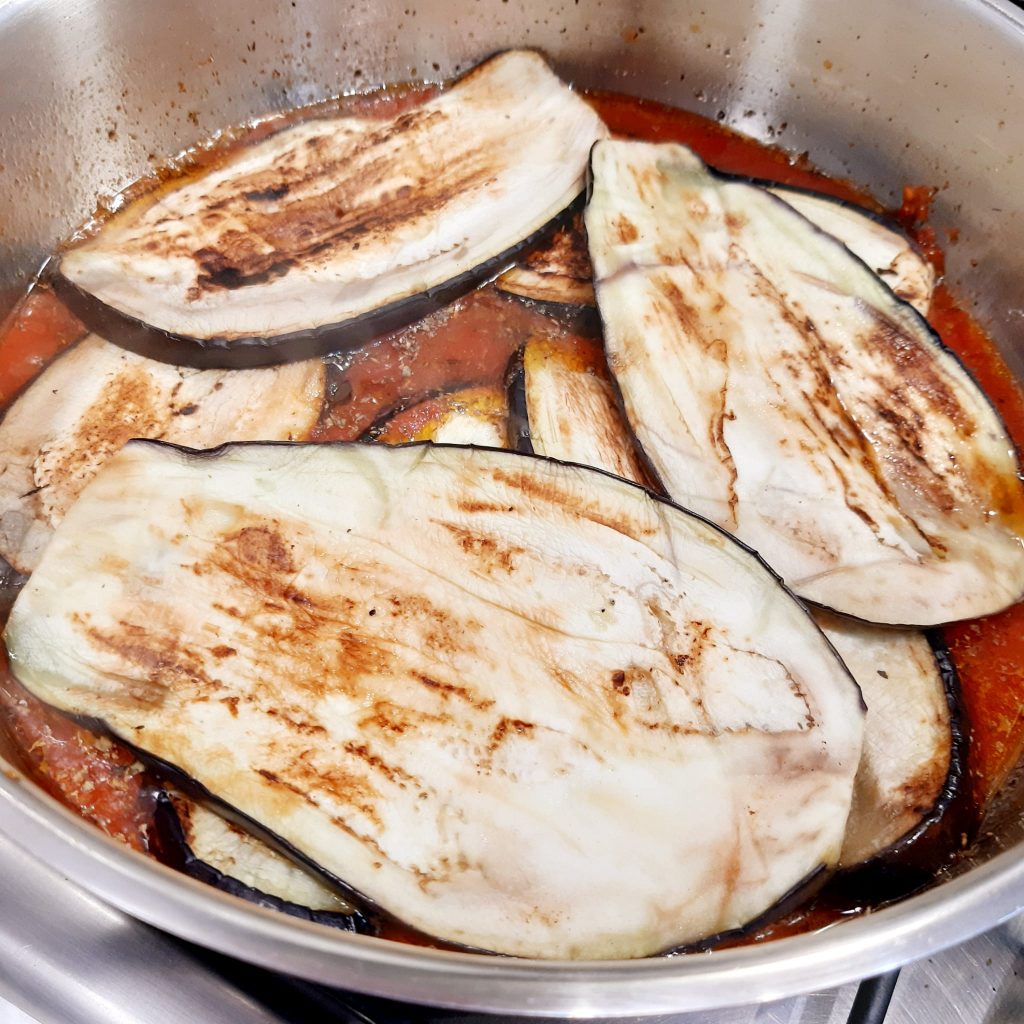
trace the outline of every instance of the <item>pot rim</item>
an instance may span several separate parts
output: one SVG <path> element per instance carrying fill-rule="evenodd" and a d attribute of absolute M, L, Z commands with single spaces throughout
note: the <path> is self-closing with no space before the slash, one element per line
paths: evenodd
<path fill-rule="evenodd" d="M 44 793 L 17 772 L 7 767 L 0 776 L 0 829 L 18 844 L 104 901 L 175 936 L 252 963 L 320 983 L 399 1000 L 483 1012 L 576 1017 L 608 1017 L 716 1009 L 776 999 L 843 984 L 883 972 L 975 936 L 1024 910 L 1024 859 L 1012 848 L 962 875 L 898 903 L 813 933 L 776 939 L 761 944 L 682 956 L 621 961 L 541 961 L 430 949 L 339 931 L 257 907 L 184 876 L 112 839 Z"/>

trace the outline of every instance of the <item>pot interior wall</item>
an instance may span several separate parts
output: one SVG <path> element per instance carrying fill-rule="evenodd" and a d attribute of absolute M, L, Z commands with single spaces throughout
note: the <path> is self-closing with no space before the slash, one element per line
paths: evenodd
<path fill-rule="evenodd" d="M 112 193 L 169 156 L 228 124 L 286 107 L 388 81 L 443 78 L 510 44 L 540 47 L 578 84 L 614 89 L 690 108 L 797 153 L 807 151 L 818 166 L 864 184 L 884 203 L 896 203 L 904 183 L 939 186 L 933 220 L 940 229 L 956 221 L 961 238 L 950 250 L 949 277 L 997 338 L 1016 369 L 1024 349 L 1024 300 L 1018 283 L 1024 275 L 1024 157 L 1019 110 L 1024 100 L 1024 15 L 1006 3 L 960 0 L 857 3 L 834 0 L 682 0 L 583 0 L 563 5 L 507 0 L 345 0 L 338 2 L 256 0 L 231 6 L 182 0 L 171 7 L 128 0 L 9 0 L 0 10 L 0 63 L 6 80 L 0 94 L 0 309 L 8 307 L 45 254 L 94 209 L 97 197 Z"/>

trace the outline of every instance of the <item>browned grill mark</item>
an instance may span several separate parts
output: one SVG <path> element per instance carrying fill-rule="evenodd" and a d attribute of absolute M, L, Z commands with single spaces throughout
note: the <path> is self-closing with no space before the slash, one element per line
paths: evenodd
<path fill-rule="evenodd" d="M 572 224 L 559 228 L 548 244 L 531 252 L 522 262 L 523 266 L 537 273 L 565 276 L 574 280 L 591 282 L 593 275 L 593 271 L 582 230 L 581 217 L 578 213 L 574 218 Z"/>
<path fill-rule="evenodd" d="M 364 743 L 350 742 L 345 743 L 343 747 L 346 753 L 364 762 L 368 768 L 383 775 L 392 783 L 404 790 L 410 783 L 417 784 L 417 778 L 398 766 L 390 764 L 378 755 L 371 752 L 368 746 Z"/>
<path fill-rule="evenodd" d="M 220 702 L 226 706 L 233 717 L 238 717 L 238 706 L 240 699 L 237 695 L 220 698 Z"/>
<path fill-rule="evenodd" d="M 636 225 L 631 222 L 625 215 L 620 213 L 612 222 L 611 226 L 614 233 L 614 239 L 620 244 L 629 244 L 637 240 L 639 236 L 639 231 Z"/>
<path fill-rule="evenodd" d="M 293 267 L 314 262 L 320 253 L 385 241 L 398 226 L 440 213 L 449 203 L 486 185 L 497 171 L 493 157 L 481 148 L 460 150 L 418 167 L 415 184 L 404 183 L 392 189 L 380 188 L 396 176 L 393 155 L 396 142 L 421 153 L 433 148 L 423 140 L 440 137 L 448 118 L 443 111 L 420 109 L 403 114 L 392 123 L 353 139 L 352 143 L 300 167 L 287 156 L 276 166 L 233 182 L 235 197 L 211 197 L 206 210 L 217 219 L 206 223 L 215 231 L 219 223 L 229 224 L 214 241 L 194 251 L 198 272 L 193 298 L 212 289 L 245 287 L 285 274 Z M 269 208 L 264 201 L 253 205 L 255 196 L 276 200 Z M 329 181 L 334 185 L 323 192 L 318 186 Z M 312 149 L 322 144 L 309 139 Z"/>
<path fill-rule="evenodd" d="M 438 525 L 450 533 L 457 541 L 464 552 L 473 557 L 475 563 L 488 572 L 500 570 L 511 574 L 516 568 L 516 559 L 526 553 L 526 549 L 520 546 L 501 544 L 493 536 L 479 532 L 442 520 L 432 520 Z"/>
<path fill-rule="evenodd" d="M 728 395 L 730 368 L 728 344 L 723 337 L 708 335 L 706 318 L 686 297 L 669 274 L 653 275 L 650 281 L 672 311 L 685 336 L 701 349 L 704 358 L 720 365 L 721 384 L 716 393 L 708 396 L 714 404 L 710 416 L 708 441 L 728 476 L 726 484 L 729 518 L 724 525 L 735 528 L 738 499 L 736 488 L 738 475 L 733 456 L 725 436 L 725 424 L 735 416 L 728 408 Z"/>
<path fill-rule="evenodd" d="M 503 716 L 493 729 L 489 741 L 489 750 L 492 752 L 511 735 L 523 737 L 528 737 L 532 735 L 536 727 L 534 724 L 520 719 L 510 718 Z"/>
<path fill-rule="evenodd" d="M 480 710 L 486 710 L 494 706 L 495 700 L 487 698 L 481 700 L 467 687 L 455 684 L 439 681 L 427 675 L 419 674 L 417 678 L 422 685 L 438 693 L 446 700 L 450 697 L 456 697 Z"/>
<path fill-rule="evenodd" d="M 193 690 L 219 689 L 222 684 L 208 676 L 195 652 L 181 645 L 176 631 L 158 632 L 132 622 L 121 620 L 117 630 L 104 630 L 94 627 L 84 627 L 85 632 L 95 645 L 118 657 L 134 669 L 137 674 L 133 678 L 122 672 L 129 702 L 155 707 L 163 703 L 169 691 L 182 684 L 186 684 Z"/>
<path fill-rule="evenodd" d="M 596 505 L 588 503 L 584 496 L 568 490 L 557 481 L 539 479 L 537 475 L 525 470 L 507 470 L 495 467 L 490 472 L 495 482 L 528 495 L 535 502 L 558 506 L 561 513 L 588 520 L 634 539 L 657 534 L 658 528 L 654 526 L 642 526 L 638 520 L 610 515 Z"/>
<path fill-rule="evenodd" d="M 268 573 L 292 573 L 296 571 L 287 547 L 281 535 L 269 527 L 260 525 L 246 527 L 233 534 L 226 536 L 224 541 L 233 546 L 236 554 L 239 559 L 259 570 Z"/>
<path fill-rule="evenodd" d="M 236 649 L 227 645 L 218 645 L 210 649 L 211 655 L 218 659 L 226 658 L 234 655 L 238 652 Z"/>

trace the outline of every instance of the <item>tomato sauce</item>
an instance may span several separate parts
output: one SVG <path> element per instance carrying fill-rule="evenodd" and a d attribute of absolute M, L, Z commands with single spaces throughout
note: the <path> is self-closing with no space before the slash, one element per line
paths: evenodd
<path fill-rule="evenodd" d="M 599 328 L 595 315 L 525 302 L 487 285 L 420 322 L 351 351 L 328 357 L 328 396 L 311 441 L 350 440 L 380 433 L 383 422 L 393 416 L 387 441 L 417 437 L 444 408 L 443 394 L 467 388 L 477 397 L 503 387 L 510 360 L 526 341 L 539 335 L 576 354 L 592 371 L 603 372 Z M 136 849 L 145 850 L 155 779 L 127 749 L 74 723 L 34 699 L 6 672 L 6 659 L 0 665 L 0 726 L 20 753 L 18 767 L 65 804 Z M 961 677 L 964 709 L 972 727 L 968 759 L 969 793 L 976 820 L 1024 752 L 1024 604 L 997 615 L 948 627 L 944 633 Z M 623 137 L 686 143 L 720 170 L 825 192 L 878 212 L 881 206 L 853 184 L 821 174 L 807 159 L 754 141 L 695 114 L 615 94 L 596 92 L 588 97 L 614 133 Z M 47 362 L 85 333 L 83 327 L 44 285 L 35 289 L 0 329 L 0 406 L 8 403 Z M 998 409 L 1018 447 L 1024 446 L 1024 396 L 990 339 L 943 285 L 938 286 L 928 318 L 947 346 L 960 356 Z M 339 100 L 270 118 L 257 125 L 225 133 L 213 144 L 192 150 L 130 191 L 132 196 L 156 194 L 185 175 L 199 173 L 235 149 L 301 118 L 344 112 L 359 116 L 387 116 L 431 96 L 434 86 Z M 864 908 L 862 893 L 832 886 L 811 902 L 762 929 L 751 929 L 742 942 L 825 927 Z M 896 216 L 906 225 L 941 272 L 942 251 L 926 222 L 930 189 L 910 187 Z M 388 936 L 418 943 L 430 941 L 398 925 L 383 930 Z M 892 896 L 918 884 L 896 881 Z M 939 853 L 933 869 L 953 852 L 947 848 Z"/>

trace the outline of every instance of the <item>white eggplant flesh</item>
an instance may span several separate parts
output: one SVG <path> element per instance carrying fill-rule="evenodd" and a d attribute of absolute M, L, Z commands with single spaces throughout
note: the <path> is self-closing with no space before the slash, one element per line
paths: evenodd
<path fill-rule="evenodd" d="M 566 209 L 581 192 L 591 144 L 607 135 L 599 116 L 532 51 L 508 51 L 486 61 L 433 100 L 384 122 L 350 117 L 313 119 L 286 129 L 242 151 L 212 171 L 132 203 L 62 257 L 59 271 L 71 285 L 130 319 L 179 339 L 194 339 L 210 358 L 232 367 L 234 358 L 252 358 L 252 348 L 281 348 L 280 359 L 290 358 L 289 345 L 304 345 L 310 333 L 337 328 L 340 345 L 345 325 L 401 302 L 423 296 L 492 262 L 528 240 Z M 412 301 L 407 321 L 426 312 Z"/>
<path fill-rule="evenodd" d="M 10 407 L 0 422 L 0 554 L 21 572 L 32 572 L 54 529 L 100 466 L 130 438 L 153 438 L 203 448 L 234 440 L 304 440 L 318 421 L 324 394 L 326 370 L 321 362 L 311 360 L 280 367 L 234 371 L 203 371 L 169 366 L 126 351 L 92 334 L 55 359 Z"/>
<path fill-rule="evenodd" d="M 181 837 L 192 855 L 221 874 L 245 886 L 288 903 L 323 913 L 352 914 L 355 908 L 319 876 L 299 866 L 238 825 L 205 806 L 177 792 L 172 792 L 169 797 L 181 830 Z"/>
<path fill-rule="evenodd" d="M 863 709 L 858 688 L 807 613 L 757 557 L 713 526 L 607 473 L 496 450 L 423 445 L 234 445 L 204 454 L 133 440 L 97 475 L 67 516 L 13 608 L 5 636 L 14 673 L 36 695 L 72 714 L 101 719 L 111 731 L 175 767 L 378 905 L 429 935 L 468 946 L 541 958 L 624 958 L 650 954 L 749 922 L 839 856 L 862 739 Z"/>
<path fill-rule="evenodd" d="M 850 869 L 917 837 L 927 825 L 947 811 L 956 791 L 963 751 L 956 751 L 951 706 L 955 701 L 955 679 L 942 670 L 924 633 L 869 625 L 817 608 L 812 614 L 859 685 L 867 707 L 863 748 L 841 855 L 841 866 Z M 547 339 L 534 339 L 526 346 L 522 358 L 529 438 L 536 453 L 601 468 L 638 483 L 645 479 L 633 450 L 633 442 L 614 402 L 596 389 L 602 380 Z"/>
<path fill-rule="evenodd" d="M 935 269 L 907 236 L 872 213 L 835 198 L 794 188 L 772 185 L 768 190 L 799 212 L 822 230 L 836 238 L 878 275 L 892 290 L 897 297 L 909 303 L 923 316 L 927 317 L 935 284 Z"/>
<path fill-rule="evenodd" d="M 841 244 L 761 187 L 715 175 L 685 146 L 603 141 L 592 154 L 593 191 L 585 216 L 608 357 L 632 428 L 671 498 L 717 523 L 754 548 L 806 599 L 871 622 L 925 626 L 988 614 L 1016 602 L 1024 592 L 1024 495 L 1012 442 L 990 403 L 954 356 L 942 347 L 923 319 Z"/>
<path fill-rule="evenodd" d="M 619 411 L 612 384 L 555 341 L 539 337 L 529 340 L 522 353 L 523 382 L 530 443 L 537 454 L 594 467 L 614 474 L 632 482 L 642 483 L 646 479 L 636 454 L 633 438 Z"/>
<path fill-rule="evenodd" d="M 854 796 L 841 856 L 843 868 L 866 862 L 919 830 L 923 823 L 944 812 L 952 797 L 951 774 L 959 769 L 954 757 L 950 681 L 944 677 L 929 641 L 921 632 L 890 629 L 858 623 L 818 610 L 814 616 L 860 686 L 867 708 L 862 758 L 854 786 Z"/>

